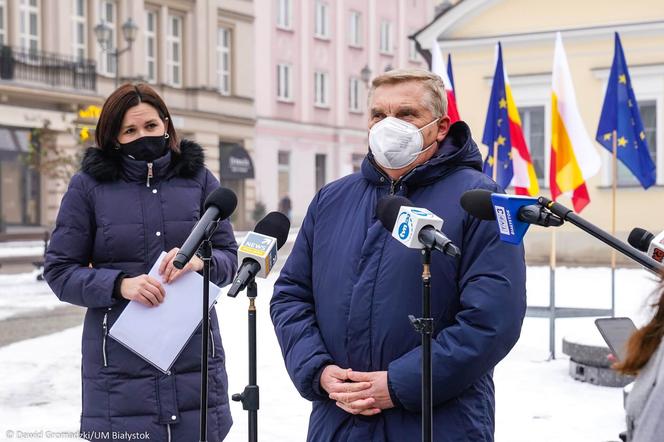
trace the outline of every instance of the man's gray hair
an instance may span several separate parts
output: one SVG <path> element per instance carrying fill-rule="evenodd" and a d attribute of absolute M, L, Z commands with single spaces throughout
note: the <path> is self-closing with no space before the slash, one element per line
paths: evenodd
<path fill-rule="evenodd" d="M 431 111 L 434 117 L 439 117 L 447 115 L 447 97 L 443 81 L 438 75 L 423 69 L 395 69 L 387 72 L 374 78 L 372 82 L 368 97 L 369 104 L 370 103 L 375 89 L 383 85 L 390 85 L 414 81 L 421 82 L 426 91 L 427 101 L 425 104 Z"/>

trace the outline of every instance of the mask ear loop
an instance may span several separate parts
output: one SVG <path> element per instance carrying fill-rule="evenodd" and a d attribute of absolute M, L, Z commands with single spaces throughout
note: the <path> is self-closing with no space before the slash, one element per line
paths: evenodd
<path fill-rule="evenodd" d="M 164 121 L 166 125 L 166 131 L 168 130 L 169 118 L 167 115 L 165 118 L 164 116 Z M 164 135 L 164 137 L 166 140 L 170 138 L 170 136 L 167 131 Z"/>

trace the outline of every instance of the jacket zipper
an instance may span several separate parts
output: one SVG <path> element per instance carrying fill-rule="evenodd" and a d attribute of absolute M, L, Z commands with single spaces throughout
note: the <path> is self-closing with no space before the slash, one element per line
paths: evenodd
<path fill-rule="evenodd" d="M 104 367 L 108 366 L 107 360 L 106 343 L 108 331 L 107 321 L 108 317 L 108 311 L 104 314 L 103 323 L 103 339 L 102 343 L 103 363 Z"/>
<path fill-rule="evenodd" d="M 215 349 L 213 333 L 211 326 L 209 330 L 209 331 L 211 343 L 211 348 L 212 358 L 216 357 L 215 356 Z"/>
<path fill-rule="evenodd" d="M 148 163 L 147 164 L 148 169 L 147 174 L 147 178 L 146 187 L 150 187 L 150 179 L 153 178 L 153 164 L 154 163 L 150 162 Z"/>
<path fill-rule="evenodd" d="M 170 424 L 166 424 L 167 426 L 167 435 L 168 437 L 167 442 L 171 442 L 171 431 Z"/>
<path fill-rule="evenodd" d="M 392 181 L 391 179 L 390 184 L 391 182 L 390 189 L 390 195 L 394 195 L 396 191 L 397 184 L 398 184 L 400 180 Z"/>

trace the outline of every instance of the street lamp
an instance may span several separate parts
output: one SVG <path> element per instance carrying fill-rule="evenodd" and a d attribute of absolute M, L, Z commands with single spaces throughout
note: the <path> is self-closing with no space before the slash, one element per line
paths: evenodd
<path fill-rule="evenodd" d="M 117 88 L 119 84 L 119 69 L 118 60 L 120 55 L 130 50 L 136 38 L 136 34 L 138 30 L 138 26 L 133 21 L 130 16 L 121 27 L 124 40 L 127 42 L 127 46 L 122 49 L 113 49 L 113 42 L 111 41 L 112 31 L 108 24 L 102 21 L 97 25 L 95 26 L 94 30 L 97 41 L 100 46 L 102 51 L 113 57 L 115 68 L 115 87 Z"/>
<path fill-rule="evenodd" d="M 362 80 L 365 84 L 367 88 L 368 88 L 371 77 L 372 72 L 368 65 L 365 65 L 365 66 L 361 71 L 360 75 Z"/>

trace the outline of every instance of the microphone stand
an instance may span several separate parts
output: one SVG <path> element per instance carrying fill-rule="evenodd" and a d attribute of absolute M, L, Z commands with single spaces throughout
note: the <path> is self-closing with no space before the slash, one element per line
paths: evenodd
<path fill-rule="evenodd" d="M 573 211 L 561 204 L 544 197 L 538 197 L 538 204 L 546 208 L 555 215 L 572 224 L 630 258 L 656 274 L 659 275 L 664 271 L 664 266 L 646 255 L 639 252 L 629 245 L 623 242 L 582 218 Z"/>
<path fill-rule="evenodd" d="M 205 233 L 206 239 L 202 242 L 198 250 L 198 255 L 203 261 L 204 265 L 203 270 L 203 290 L 201 340 L 202 344 L 201 355 L 201 382 L 200 405 L 200 442 L 207 442 L 207 416 L 208 394 L 208 367 L 209 365 L 208 354 L 210 330 L 209 317 L 209 298 L 210 276 L 212 253 L 212 244 L 210 238 L 214 233 L 218 226 L 218 221 L 214 221 L 207 226 Z"/>
<path fill-rule="evenodd" d="M 244 410 L 248 410 L 248 442 L 257 442 L 258 438 L 258 416 L 257 412 L 259 408 L 259 388 L 257 384 L 257 350 L 256 327 L 256 310 L 255 299 L 258 294 L 257 285 L 253 277 L 247 285 L 247 296 L 249 300 L 248 315 L 249 364 L 249 383 L 242 393 L 237 393 L 232 395 L 232 401 L 241 402 Z"/>
<path fill-rule="evenodd" d="M 422 318 L 416 318 L 412 315 L 409 315 L 409 319 L 415 330 L 421 334 L 422 346 L 422 442 L 432 442 L 432 423 L 432 358 L 431 351 L 434 319 L 431 316 L 431 275 L 430 271 L 431 255 L 431 248 L 425 247 L 422 251 L 423 272 L 422 274 L 423 292 Z"/>

